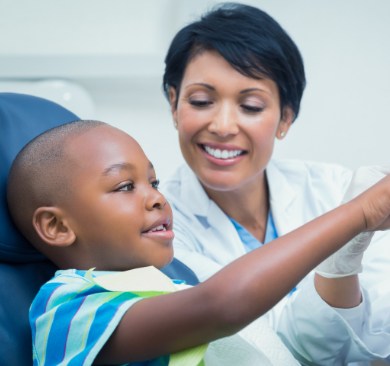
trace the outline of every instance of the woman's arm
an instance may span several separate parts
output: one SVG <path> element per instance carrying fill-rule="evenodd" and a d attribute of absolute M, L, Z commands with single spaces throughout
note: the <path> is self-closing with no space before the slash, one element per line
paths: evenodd
<path fill-rule="evenodd" d="M 139 360 L 145 360 L 191 347 L 234 333 L 270 309 L 300 281 L 304 276 L 324 259 L 361 231 L 387 228 L 390 209 L 390 177 L 387 177 L 373 188 L 352 201 L 316 219 L 296 230 L 236 260 L 209 279 L 196 287 L 171 294 L 142 300 L 133 306 L 124 316 L 116 330 L 99 355 L 98 361 L 104 363 L 121 363 Z"/>
<path fill-rule="evenodd" d="M 358 275 L 354 275 L 340 278 L 326 278 L 316 274 L 315 277 L 315 288 L 322 299 L 331 306 L 337 308 L 352 308 L 357 306 L 362 302 L 362 297 Z"/>

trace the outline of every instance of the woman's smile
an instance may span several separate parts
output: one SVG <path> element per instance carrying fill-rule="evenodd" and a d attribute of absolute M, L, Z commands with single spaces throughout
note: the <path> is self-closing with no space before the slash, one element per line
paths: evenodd
<path fill-rule="evenodd" d="M 222 166 L 234 165 L 240 161 L 247 152 L 244 150 L 221 145 L 222 146 L 218 146 L 207 144 L 198 144 L 198 145 L 204 154 L 205 157 L 210 163 Z"/>
<path fill-rule="evenodd" d="M 274 142 L 281 127 L 286 131 L 291 123 L 291 118 L 286 118 L 282 115 L 278 88 L 275 82 L 270 79 L 254 79 L 240 73 L 229 64 L 221 55 L 214 51 L 204 51 L 192 59 L 187 66 L 182 81 L 176 109 L 173 109 L 173 116 L 177 124 L 180 145 L 183 156 L 208 192 L 212 196 L 211 190 L 220 191 L 229 191 L 242 188 L 248 191 L 246 183 L 255 181 L 258 187 L 265 184 L 264 171 L 273 153 Z M 284 116 L 293 116 L 287 112 Z"/>

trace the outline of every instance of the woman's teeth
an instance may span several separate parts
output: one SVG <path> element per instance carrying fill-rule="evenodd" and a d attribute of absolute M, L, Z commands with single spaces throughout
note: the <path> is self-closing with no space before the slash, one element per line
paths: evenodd
<path fill-rule="evenodd" d="M 244 152 L 241 150 L 225 150 L 215 149 L 208 146 L 204 145 L 204 150 L 210 155 L 218 159 L 230 159 L 242 154 Z"/>

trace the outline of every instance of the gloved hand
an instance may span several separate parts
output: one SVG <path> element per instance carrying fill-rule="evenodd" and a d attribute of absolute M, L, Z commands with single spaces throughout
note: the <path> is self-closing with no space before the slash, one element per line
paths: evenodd
<path fill-rule="evenodd" d="M 344 277 L 356 274 L 362 272 L 362 260 L 364 252 L 370 244 L 374 232 L 362 232 L 351 240 L 340 249 L 325 260 L 316 268 L 315 272 L 324 277 L 331 278 L 337 278 Z M 344 203 L 352 199 L 376 183 L 386 175 L 390 173 L 390 168 L 375 166 L 370 166 L 366 167 L 359 167 L 354 173 L 351 181 L 342 201 Z"/>

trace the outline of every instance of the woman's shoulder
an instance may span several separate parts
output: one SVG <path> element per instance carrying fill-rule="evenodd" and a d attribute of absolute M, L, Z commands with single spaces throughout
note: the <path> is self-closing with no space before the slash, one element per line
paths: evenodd
<path fill-rule="evenodd" d="M 273 160 L 269 165 L 267 169 L 267 177 L 270 191 L 271 201 L 275 215 L 279 212 L 283 216 L 287 208 L 296 215 L 302 215 L 302 220 L 296 219 L 297 225 L 295 226 L 290 222 L 286 224 L 290 229 L 298 226 L 302 223 L 330 210 L 340 203 L 351 180 L 352 176 L 352 171 L 338 164 L 315 162 L 315 161 L 289 160 Z"/>
<path fill-rule="evenodd" d="M 326 194 L 324 196 L 330 195 L 337 200 L 342 197 L 351 180 L 353 171 L 339 164 L 300 160 L 275 160 L 268 165 L 267 172 L 270 185 L 278 184 L 278 186 L 287 186 L 298 192 L 303 190 L 307 196 L 311 191 L 314 196 Z"/>
<path fill-rule="evenodd" d="M 352 170 L 340 164 L 328 162 L 324 162 L 308 160 L 292 159 L 272 159 L 269 165 L 273 165 L 281 170 L 290 171 L 299 171 L 314 172 L 322 174 L 325 173 L 335 173 L 351 172 Z"/>
<path fill-rule="evenodd" d="M 300 180 L 308 180 L 313 179 L 317 180 L 321 178 L 335 180 L 336 184 L 343 180 L 349 181 L 352 176 L 352 170 L 339 164 L 306 160 L 280 159 L 275 159 L 271 161 L 267 170 L 274 170 L 278 172 L 282 175 Z"/>

